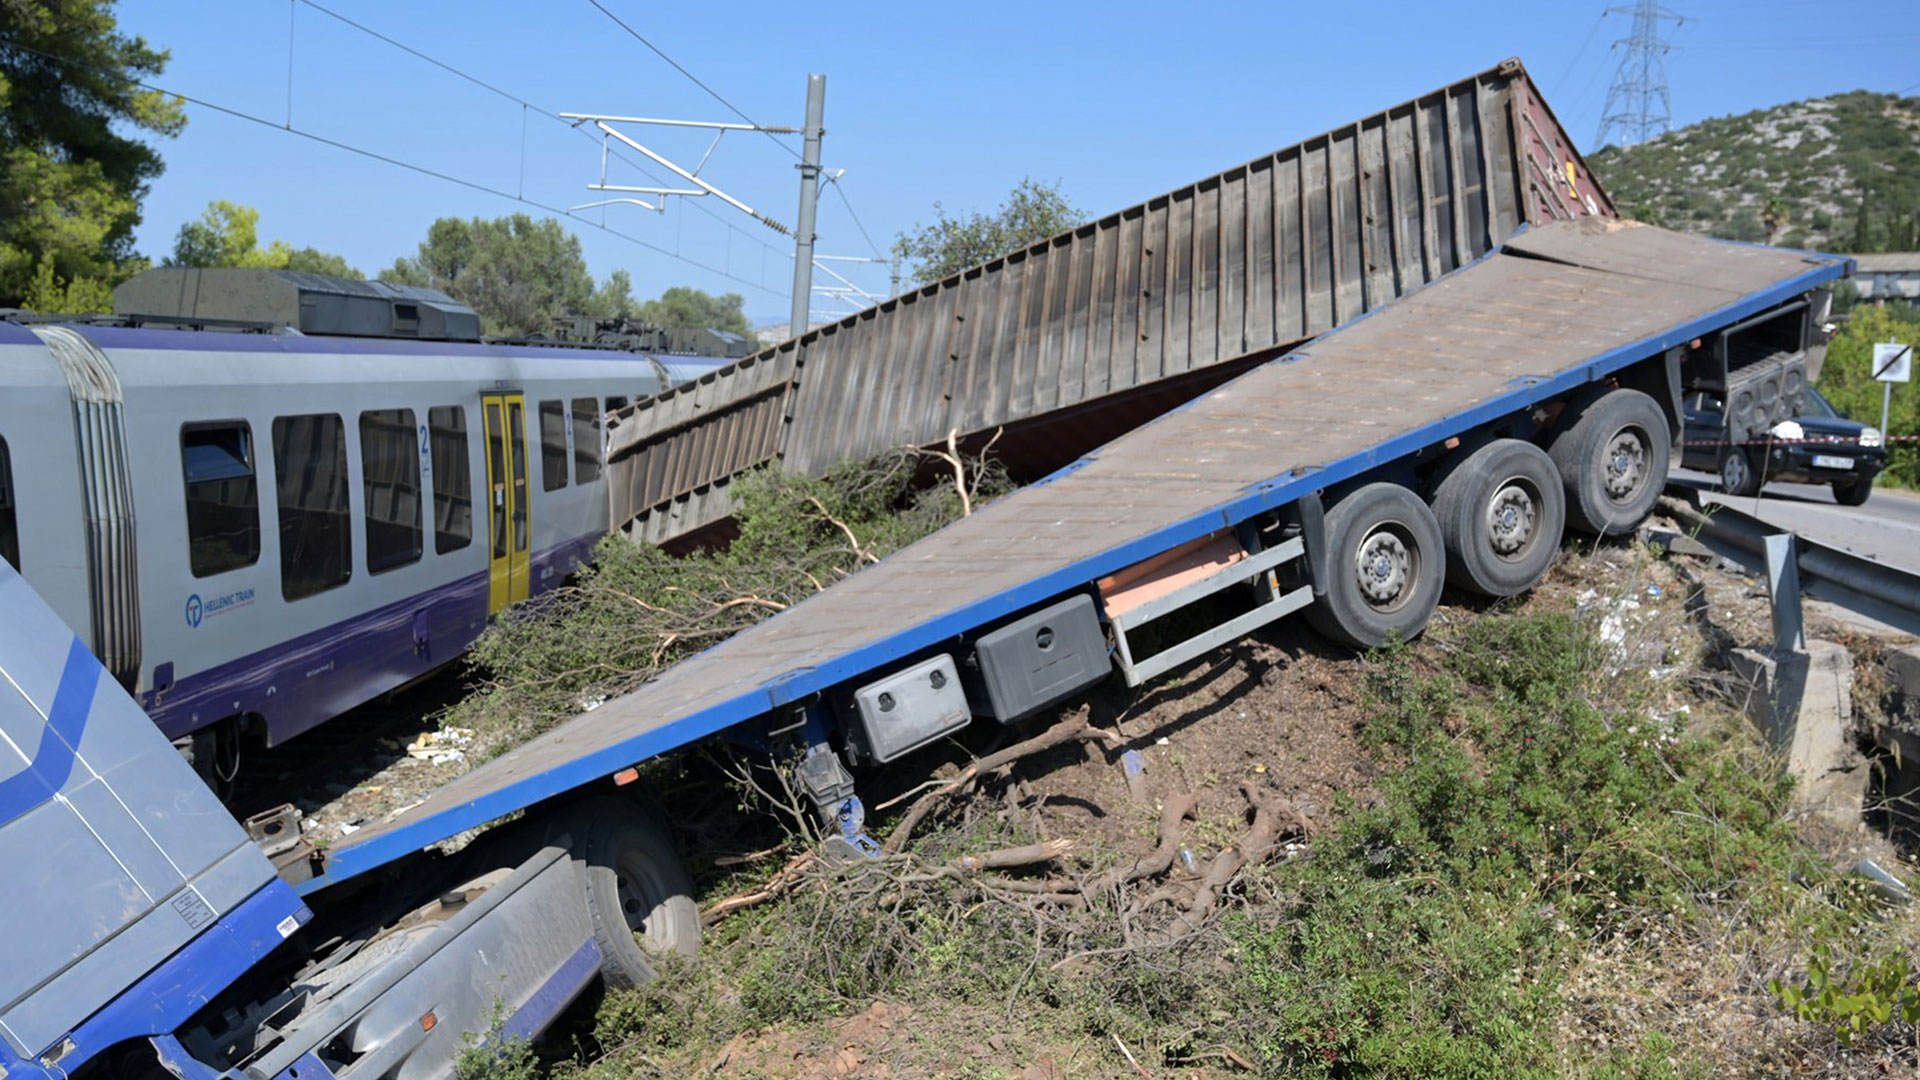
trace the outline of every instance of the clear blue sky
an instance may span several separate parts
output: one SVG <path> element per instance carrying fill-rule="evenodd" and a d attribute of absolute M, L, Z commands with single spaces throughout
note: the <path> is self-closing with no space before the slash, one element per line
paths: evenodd
<path fill-rule="evenodd" d="M 1061 183 L 1076 206 L 1105 214 L 1518 56 L 1522 57 L 1582 146 L 1592 141 L 1629 16 L 1601 16 L 1605 3 L 1542 2 L 1315 4 L 972 3 L 962 5 L 601 2 L 759 123 L 799 125 L 808 72 L 827 74 L 825 159 L 878 249 L 929 216 L 936 200 L 953 211 L 993 207 L 1023 175 Z M 293 0 L 125 0 L 122 27 L 173 53 L 161 86 L 275 121 L 299 128 L 561 208 L 587 201 L 600 164 L 597 142 Z M 185 133 L 159 145 L 168 167 L 147 198 L 138 247 L 156 258 L 169 249 L 176 229 L 218 197 L 260 209 L 263 237 L 338 252 L 371 274 L 412 252 L 434 218 L 540 211 L 193 106 Z M 548 110 L 733 120 L 725 108 L 585 1 L 319 0 L 326 7 Z M 1674 125 L 1850 89 L 1920 92 L 1920 5 L 1904 0 L 1665 0 L 1687 23 L 1666 27 Z M 642 298 L 676 284 L 743 293 L 755 321 L 786 316 L 791 242 L 710 198 L 675 201 L 664 216 L 626 206 L 581 216 L 733 276 L 725 276 L 574 221 L 594 273 L 627 268 Z M 759 134 L 728 134 L 703 176 L 758 209 L 791 224 L 798 199 L 794 158 Z M 824 192 L 819 230 L 822 253 L 872 255 L 845 203 Z M 705 138 L 652 128 L 661 150 L 697 160 Z M 886 292 L 885 267 L 841 267 L 870 291 Z M 617 162 L 613 182 L 648 183 Z"/>

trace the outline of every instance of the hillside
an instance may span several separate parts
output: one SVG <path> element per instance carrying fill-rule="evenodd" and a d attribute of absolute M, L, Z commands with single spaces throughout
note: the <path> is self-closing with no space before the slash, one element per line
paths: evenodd
<path fill-rule="evenodd" d="M 1653 224 L 1731 239 L 1846 252 L 1920 249 L 1920 98 L 1856 91 L 1700 122 L 1629 148 L 1609 146 L 1590 156 L 1590 163 L 1624 212 Z"/>

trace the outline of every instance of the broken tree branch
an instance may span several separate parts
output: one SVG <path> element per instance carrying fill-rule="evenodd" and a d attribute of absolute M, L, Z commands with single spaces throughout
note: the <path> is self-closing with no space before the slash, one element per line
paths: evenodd
<path fill-rule="evenodd" d="M 972 783 L 976 778 L 1026 756 L 1073 741 L 1117 742 L 1115 733 L 1090 727 L 1085 713 L 1081 712 L 1063 720 L 1039 735 L 974 761 L 952 780 L 924 794 L 911 805 L 884 844 L 884 850 L 891 853 L 901 851 L 920 822 L 941 798 Z"/>

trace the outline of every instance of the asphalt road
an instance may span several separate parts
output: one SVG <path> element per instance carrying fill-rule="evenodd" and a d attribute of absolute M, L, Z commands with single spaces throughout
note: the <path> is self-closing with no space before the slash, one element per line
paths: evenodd
<path fill-rule="evenodd" d="M 1714 477 L 1690 470 L 1675 469 L 1670 483 L 1702 489 L 1705 501 L 1723 503 L 1778 527 L 1879 562 L 1920 574 L 1920 495 L 1877 487 L 1865 505 L 1856 508 L 1836 505 L 1829 487 L 1789 483 L 1768 483 L 1758 497 L 1730 498 L 1713 492 Z"/>

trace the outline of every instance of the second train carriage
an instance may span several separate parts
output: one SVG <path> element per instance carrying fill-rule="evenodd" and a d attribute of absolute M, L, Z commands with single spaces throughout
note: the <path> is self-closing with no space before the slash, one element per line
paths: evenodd
<path fill-rule="evenodd" d="M 231 776 L 243 734 L 276 744 L 460 656 L 500 609 L 560 584 L 606 530 L 604 413 L 712 366 L 698 357 L 653 357 L 610 349 L 136 326 L 0 322 L 0 553 L 44 596 L 171 738 L 189 746 L 202 769 Z"/>

